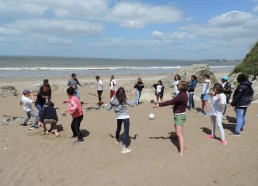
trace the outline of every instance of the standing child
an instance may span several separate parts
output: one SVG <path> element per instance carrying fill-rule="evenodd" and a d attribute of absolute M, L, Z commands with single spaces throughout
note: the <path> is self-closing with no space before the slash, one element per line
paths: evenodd
<path fill-rule="evenodd" d="M 194 92 L 198 82 L 197 79 L 198 78 L 194 75 L 192 75 L 191 78 L 191 80 L 188 85 L 188 91 L 189 95 L 188 108 L 190 111 L 193 107 L 194 110 L 195 106 L 195 103 L 193 98 L 194 96 Z"/>
<path fill-rule="evenodd" d="M 65 103 L 69 103 L 69 109 L 68 107 L 64 113 L 64 114 L 69 112 L 71 115 L 73 119 L 71 125 L 71 127 L 73 134 L 72 138 L 76 138 L 77 136 L 78 140 L 75 142 L 80 143 L 82 143 L 84 140 L 82 134 L 80 130 L 80 126 L 81 122 L 83 119 L 83 112 L 81 104 L 77 96 L 75 96 L 75 92 L 74 88 L 71 87 L 67 89 L 67 94 L 69 98 L 69 100 L 62 102 Z"/>
<path fill-rule="evenodd" d="M 128 153 L 132 151 L 131 149 L 127 148 L 127 142 L 129 135 L 130 122 L 129 118 L 130 118 L 128 110 L 126 107 L 126 105 L 132 106 L 133 108 L 134 104 L 134 99 L 129 100 L 126 98 L 125 89 L 122 87 L 120 87 L 117 91 L 116 96 L 112 98 L 108 104 L 105 104 L 105 106 L 108 111 L 114 108 L 115 114 L 116 112 L 117 124 L 116 135 L 116 139 L 115 143 L 118 144 L 119 144 L 119 138 L 122 122 L 124 125 L 124 131 L 122 139 L 123 144 L 121 153 Z"/>
<path fill-rule="evenodd" d="M 50 101 L 51 97 L 51 91 L 50 86 L 49 84 L 45 84 L 45 85 L 41 87 L 37 95 L 37 97 L 35 102 L 35 106 L 38 110 L 39 111 L 38 113 L 38 117 L 40 118 L 44 105 L 47 101 Z"/>
<path fill-rule="evenodd" d="M 212 95 L 212 101 L 210 110 L 211 126 L 212 127 L 210 136 L 209 134 L 208 137 L 208 138 L 213 139 L 215 135 L 215 131 L 216 127 L 217 126 L 220 132 L 221 138 L 221 144 L 223 145 L 227 145 L 227 141 L 225 140 L 225 136 L 223 127 L 222 122 L 223 113 L 226 105 L 226 97 L 224 93 L 223 92 L 223 88 L 221 84 L 217 83 L 216 83 L 213 88 L 215 93 L 215 95 Z"/>
<path fill-rule="evenodd" d="M 111 75 L 110 78 L 110 100 L 114 95 L 115 97 L 116 91 L 116 81 L 114 75 Z"/>
<path fill-rule="evenodd" d="M 158 83 L 153 85 L 155 87 L 156 91 L 155 93 L 156 97 L 156 104 L 157 104 L 161 101 L 162 103 L 163 100 L 164 88 L 163 84 L 161 80 L 159 80 Z"/>
<path fill-rule="evenodd" d="M 170 105 L 174 105 L 173 109 L 174 117 L 174 124 L 177 137 L 178 137 L 180 149 L 180 155 L 183 156 L 184 152 L 184 145 L 183 130 L 183 126 L 186 120 L 186 113 L 185 113 L 187 106 L 188 96 L 186 92 L 188 88 L 188 84 L 185 82 L 180 81 L 178 85 L 179 94 L 177 96 L 170 100 L 158 104 L 153 108 L 166 106 Z"/>
<path fill-rule="evenodd" d="M 101 80 L 100 81 L 100 76 L 96 76 L 97 86 L 97 90 L 99 102 L 101 101 L 101 96 L 103 92 L 103 84 Z"/>
<path fill-rule="evenodd" d="M 141 92 L 144 87 L 144 85 L 141 78 L 139 76 L 137 80 L 137 81 L 134 86 L 134 87 L 136 90 L 136 106 L 140 105 L 139 104 L 139 100 L 141 96 Z"/>
<path fill-rule="evenodd" d="M 23 107 L 23 109 L 26 113 L 26 115 L 22 124 L 20 125 L 25 126 L 27 125 L 27 123 L 31 117 L 31 115 L 33 119 L 32 124 L 30 128 L 30 130 L 37 128 L 38 116 L 33 110 L 32 107 L 32 103 L 34 103 L 34 97 L 29 90 L 24 90 L 23 93 L 23 95 L 21 99 L 21 104 Z"/>
<path fill-rule="evenodd" d="M 179 94 L 178 85 L 178 84 L 181 79 L 180 75 L 178 74 L 177 73 L 174 77 L 174 81 L 175 80 L 172 84 L 174 89 L 174 96 L 177 96 Z"/>
<path fill-rule="evenodd" d="M 201 112 L 205 115 L 208 115 L 208 104 L 209 94 L 211 83 L 210 78 L 209 80 L 209 75 L 207 74 L 204 75 L 204 80 L 202 84 L 201 98 L 202 104 L 202 108 Z"/>
<path fill-rule="evenodd" d="M 80 97 L 77 85 L 79 85 L 81 88 L 81 85 L 78 79 L 77 78 L 75 73 L 72 73 L 71 75 L 71 79 L 68 81 L 67 86 L 70 87 L 74 88 L 75 94 L 78 98 L 80 101 Z"/>
<path fill-rule="evenodd" d="M 227 104 L 229 104 L 229 101 L 231 97 L 232 92 L 231 87 L 230 81 L 229 83 L 228 81 L 229 77 L 227 76 L 223 76 L 221 79 L 222 82 L 223 92 L 225 94 L 227 102 L 226 100 L 226 104 Z M 225 115 L 226 111 L 227 105 L 225 107 L 225 109 L 223 113 L 223 118 L 225 121 L 226 117 Z"/>

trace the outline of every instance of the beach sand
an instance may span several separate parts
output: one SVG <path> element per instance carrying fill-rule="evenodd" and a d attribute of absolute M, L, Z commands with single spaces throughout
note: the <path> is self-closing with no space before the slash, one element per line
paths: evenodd
<path fill-rule="evenodd" d="M 190 186 L 210 185 L 225 186 L 229 185 L 240 186 L 244 185 L 255 186 L 258 182 L 258 116 L 258 104 L 252 104 L 248 109 L 245 131 L 238 137 L 230 136 L 231 131 L 236 126 L 232 121 L 236 117 L 232 107 L 228 107 L 226 115 L 228 119 L 223 121 L 226 139 L 229 145 L 222 146 L 219 139 L 208 139 L 207 136 L 210 132 L 210 118 L 197 113 L 196 110 L 187 111 L 187 120 L 184 127 L 185 153 L 183 157 L 179 156 L 177 141 L 170 138 L 171 134 L 175 134 L 171 107 L 153 108 L 153 104 L 145 101 L 138 107 L 129 108 L 130 118 L 130 147 L 133 151 L 127 154 L 121 154 L 121 145 L 114 144 L 115 139 L 116 121 L 114 110 L 109 112 L 103 109 L 97 110 L 92 109 L 98 101 L 95 90 L 88 87 L 79 88 L 80 95 L 83 102 L 84 116 L 81 126 L 85 141 L 83 144 L 75 144 L 73 139 L 71 139 L 72 133 L 70 128 L 71 116 L 61 116 L 66 107 L 62 102 L 67 99 L 66 88 L 67 78 L 50 78 L 50 85 L 55 84 L 52 99 L 57 109 L 59 118 L 58 127 L 62 136 L 58 138 L 51 134 L 42 136 L 42 129 L 30 131 L 28 126 L 22 127 L 17 124 L 4 125 L 0 126 L 0 185 L 7 186 L 15 185 L 19 186 L 38 185 L 59 185 L 63 186 L 80 185 L 89 185 L 93 186 L 106 185 L 132 186 L 163 185 L 175 185 Z M 25 114 L 19 104 L 22 89 L 35 89 L 41 84 L 43 79 L 35 78 L 33 79 L 1 79 L 1 86 L 8 85 L 17 87 L 19 95 L 10 97 L 0 98 L 1 105 L 0 110 L 1 115 L 8 115 L 22 118 Z M 133 76 L 117 76 L 118 85 L 125 86 L 129 98 L 134 82 L 137 77 Z M 166 75 L 142 76 L 144 83 L 152 84 Z M 101 77 L 106 86 L 103 94 L 104 100 L 108 102 L 109 94 L 108 83 L 109 77 Z M 95 83 L 94 77 L 79 77 L 81 83 Z M 154 113 L 156 118 L 152 120 L 147 119 L 150 113 Z M 196 108 L 201 106 L 200 102 L 196 101 Z M 220 137 L 218 129 L 215 134 Z M 217 73 L 217 78 L 222 75 Z M 197 92 L 196 97 L 200 97 Z"/>

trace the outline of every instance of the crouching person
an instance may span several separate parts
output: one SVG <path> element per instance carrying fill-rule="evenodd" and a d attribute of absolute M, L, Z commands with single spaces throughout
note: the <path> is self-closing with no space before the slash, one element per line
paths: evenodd
<path fill-rule="evenodd" d="M 54 107 L 54 103 L 50 102 L 49 102 L 45 104 L 41 115 L 40 118 L 39 123 L 39 127 L 42 127 L 44 131 L 43 135 L 44 134 L 48 134 L 48 132 L 50 132 L 56 135 L 56 137 L 60 137 L 60 135 L 57 129 L 57 123 L 58 119 L 57 115 L 56 110 Z M 50 130 L 47 129 L 46 124 L 51 124 Z"/>

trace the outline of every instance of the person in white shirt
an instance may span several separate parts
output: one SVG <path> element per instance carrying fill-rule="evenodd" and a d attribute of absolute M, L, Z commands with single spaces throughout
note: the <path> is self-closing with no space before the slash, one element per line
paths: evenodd
<path fill-rule="evenodd" d="M 110 100 L 114 95 L 115 97 L 116 91 L 116 86 L 117 88 L 116 81 L 114 75 L 111 75 L 110 78 Z"/>
<path fill-rule="evenodd" d="M 175 80 L 172 84 L 174 89 L 174 96 L 177 96 L 179 94 L 178 85 L 178 84 L 181 79 L 180 75 L 178 74 L 177 73 L 174 77 L 174 81 Z"/>
<path fill-rule="evenodd" d="M 26 112 L 26 116 L 25 116 L 22 124 L 20 125 L 25 126 L 27 125 L 27 123 L 32 116 L 33 119 L 32 124 L 30 128 L 30 130 L 37 128 L 38 119 L 38 115 L 33 111 L 32 107 L 32 103 L 36 102 L 34 101 L 34 97 L 29 90 L 24 90 L 23 92 L 23 96 L 22 96 L 20 104 L 23 106 L 23 110 Z"/>
<path fill-rule="evenodd" d="M 209 139 L 213 139 L 215 135 L 215 131 L 217 125 L 218 128 L 221 136 L 221 144 L 223 145 L 227 145 L 227 141 L 225 139 L 224 128 L 223 130 L 222 120 L 223 114 L 227 101 L 225 94 L 223 92 L 223 88 L 221 84 L 217 83 L 213 87 L 215 94 L 210 96 L 212 96 L 212 101 L 210 110 L 211 128 L 211 134 L 209 135 L 208 136 Z"/>
<path fill-rule="evenodd" d="M 96 76 L 97 86 L 97 90 L 99 102 L 101 101 L 101 96 L 103 92 L 103 84 L 101 80 L 100 81 L 100 76 Z"/>
<path fill-rule="evenodd" d="M 162 103 L 163 100 L 164 88 L 163 84 L 161 80 L 159 80 L 158 83 L 153 85 L 155 87 L 156 91 L 155 93 L 156 97 L 156 104 L 159 105 L 157 104 L 161 101 Z"/>
<path fill-rule="evenodd" d="M 211 83 L 210 78 L 209 80 L 209 75 L 207 74 L 204 75 L 204 80 L 202 84 L 201 98 L 202 104 L 202 108 L 201 112 L 206 115 L 208 115 L 208 104 L 209 94 Z"/>

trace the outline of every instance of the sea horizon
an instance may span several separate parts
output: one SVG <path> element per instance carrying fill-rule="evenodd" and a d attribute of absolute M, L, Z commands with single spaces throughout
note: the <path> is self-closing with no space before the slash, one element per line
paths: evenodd
<path fill-rule="evenodd" d="M 82 76 L 85 75 L 98 75 L 123 74 L 127 75 L 140 74 L 169 74 L 177 69 L 194 64 L 208 64 L 213 72 L 217 72 L 215 71 L 227 72 L 233 69 L 239 61 L 237 60 L 223 60 L 225 59 L 201 60 L 165 59 L 123 59 L 101 58 L 90 58 L 74 57 L 30 56 L 0 56 L 0 78 L 33 77 L 58 77 L 70 75 L 71 73 L 75 73 Z"/>

